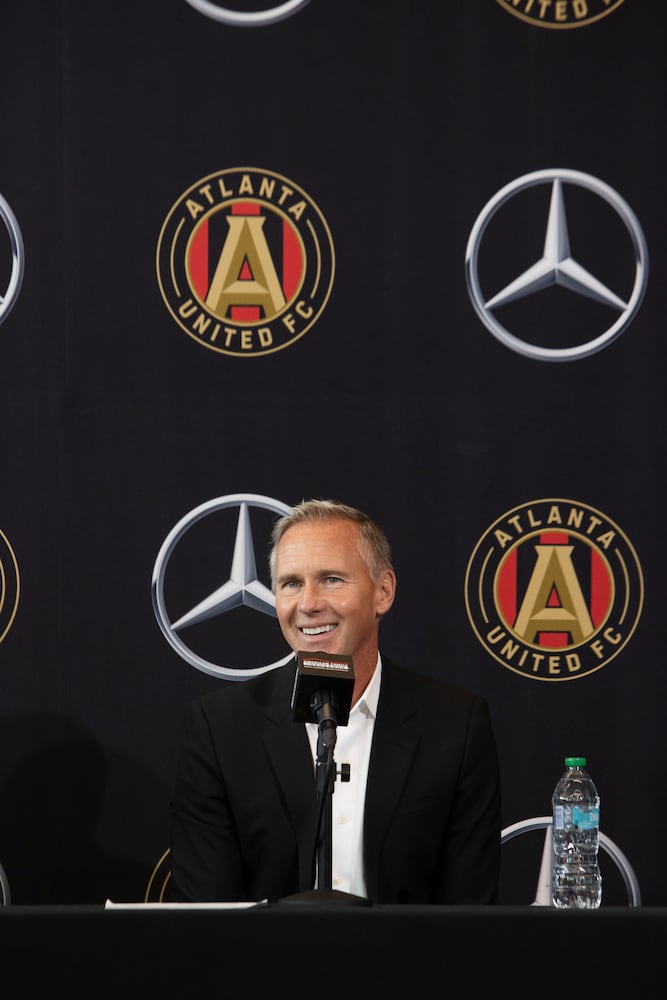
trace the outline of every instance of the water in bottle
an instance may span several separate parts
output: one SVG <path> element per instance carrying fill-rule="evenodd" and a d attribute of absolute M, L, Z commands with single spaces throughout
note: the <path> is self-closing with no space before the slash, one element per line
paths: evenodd
<path fill-rule="evenodd" d="M 555 788 L 552 798 L 553 821 L 552 832 L 552 905 L 559 908 L 596 908 L 600 906 L 602 897 L 602 880 L 598 861 L 599 836 L 600 798 L 595 785 L 586 769 L 587 759 L 583 757 L 565 757 L 565 769 Z"/>

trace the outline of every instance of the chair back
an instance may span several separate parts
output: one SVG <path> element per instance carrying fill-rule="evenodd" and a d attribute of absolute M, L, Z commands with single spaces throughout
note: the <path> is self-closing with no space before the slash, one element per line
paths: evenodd
<path fill-rule="evenodd" d="M 516 837 L 536 830 L 545 829 L 544 842 L 534 901 L 531 905 L 551 906 L 551 866 L 552 844 L 552 816 L 541 816 L 523 820 L 504 828 L 501 832 L 501 845 Z M 639 884 L 633 868 L 628 859 L 618 846 L 600 830 L 599 838 L 600 848 L 613 860 L 621 875 L 628 895 L 628 906 L 641 907 L 641 894 Z"/>
<path fill-rule="evenodd" d="M 9 884 L 5 871 L 1 863 L 0 864 L 0 905 L 7 906 L 11 904 L 11 896 Z"/>

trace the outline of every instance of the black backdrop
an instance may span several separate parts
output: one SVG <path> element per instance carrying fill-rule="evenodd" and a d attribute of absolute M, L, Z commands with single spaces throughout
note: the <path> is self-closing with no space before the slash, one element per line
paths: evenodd
<path fill-rule="evenodd" d="M 0 530 L 3 534 L 0 666 L 0 855 L 16 904 L 143 900 L 150 874 L 167 845 L 169 793 L 184 704 L 199 693 L 230 681 L 193 666 L 164 637 L 153 609 L 151 583 L 159 551 L 180 520 L 215 498 L 256 497 L 287 506 L 307 496 L 337 496 L 375 515 L 392 540 L 399 582 L 397 602 L 381 629 L 383 650 L 406 666 L 452 679 L 490 699 L 501 756 L 504 825 L 547 813 L 565 753 L 585 753 L 602 797 L 602 828 L 631 859 L 647 906 L 666 901 L 663 708 L 666 688 L 661 627 L 667 595 L 659 557 L 663 521 L 665 136 L 664 19 L 653 4 L 564 1 L 537 16 L 526 2 L 312 0 L 267 23 L 228 23 L 219 5 L 173 0 L 133 0 L 101 5 L 82 0 L 5 0 L 0 9 L 1 195 L 21 233 L 25 263 L 19 292 L 0 316 Z M 539 171 L 574 171 L 608 186 L 632 212 L 646 241 L 646 294 L 620 335 L 588 355 L 541 359 L 515 350 L 494 336 L 474 307 L 466 279 L 466 252 L 479 213 L 506 185 Z M 179 326 L 160 285 L 158 244 L 168 215 L 203 178 L 243 174 L 277 175 L 305 196 L 307 218 L 320 213 L 334 249 L 329 263 L 302 229 L 305 290 L 318 262 L 332 289 L 307 331 L 273 351 L 221 351 Z M 607 554 L 625 628 L 621 646 L 583 674 L 529 675 L 501 662 L 485 644 L 480 609 L 469 606 L 480 570 L 472 555 L 494 524 L 527 509 L 548 510 L 591 509 L 618 529 L 624 560 Z M 227 579 L 237 517 L 231 500 L 191 531 L 168 565 L 178 571 L 166 594 L 174 618 Z M 524 340 L 559 350 L 592 340 L 617 314 L 558 286 L 503 315 Z M 276 661 L 286 653 L 275 621 L 243 607 L 179 634 L 207 660 L 247 668 Z M 613 223 L 604 223 L 575 184 L 566 197 L 573 255 L 627 301 L 632 284 Z M 504 238 L 489 236 L 489 258 L 480 267 L 481 284 L 493 293 L 542 254 L 550 187 L 543 202 L 531 202 Z M 505 853 L 503 902 L 529 899 L 538 871 Z M 264 581 L 268 511 L 252 527 L 258 574 Z M 0 296 L 16 262 L 0 228 Z M 604 902 L 623 901 L 610 872 Z M 234 6 L 247 14 L 271 6 L 266 2 Z M 173 266 L 190 251 L 172 246 Z"/>

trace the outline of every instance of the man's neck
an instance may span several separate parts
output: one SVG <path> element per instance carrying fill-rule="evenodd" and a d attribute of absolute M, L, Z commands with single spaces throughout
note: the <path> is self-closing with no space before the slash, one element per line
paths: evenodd
<path fill-rule="evenodd" d="M 352 698 L 352 705 L 356 704 L 359 699 L 363 694 L 371 679 L 376 669 L 378 662 L 378 649 L 360 658 L 359 665 L 355 659 L 353 663 L 355 676 L 355 680 Z"/>

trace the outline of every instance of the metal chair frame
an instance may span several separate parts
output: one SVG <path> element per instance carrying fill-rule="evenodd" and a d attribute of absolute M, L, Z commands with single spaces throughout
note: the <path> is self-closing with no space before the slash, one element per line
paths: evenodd
<path fill-rule="evenodd" d="M 11 902 L 11 896 L 9 884 L 5 871 L 1 863 L 0 864 L 0 905 L 8 906 Z"/>
<path fill-rule="evenodd" d="M 542 816 L 523 820 L 506 827 L 501 832 L 501 845 L 519 835 L 540 829 L 545 829 L 545 838 L 535 900 L 532 905 L 551 905 L 551 864 L 552 842 L 552 816 Z M 633 868 L 627 857 L 610 838 L 600 831 L 599 838 L 600 846 L 613 860 L 620 872 L 627 890 L 629 905 L 635 907 L 641 906 L 641 894 L 639 884 Z"/>

